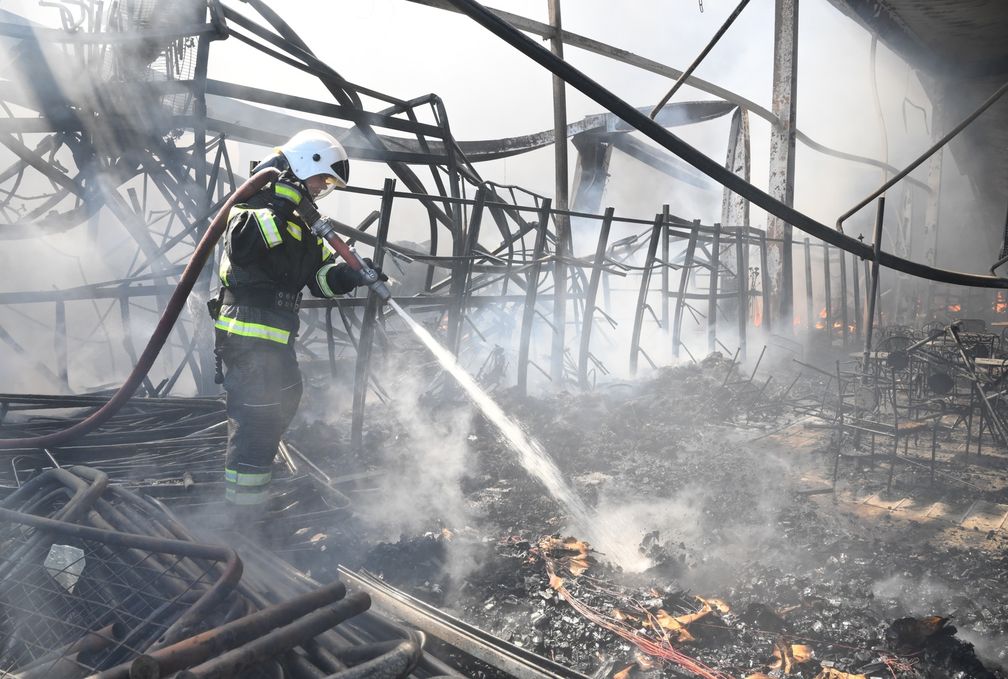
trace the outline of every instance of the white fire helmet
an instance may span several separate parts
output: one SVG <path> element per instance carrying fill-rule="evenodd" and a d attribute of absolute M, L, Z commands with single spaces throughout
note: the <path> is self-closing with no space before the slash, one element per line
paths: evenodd
<path fill-rule="evenodd" d="M 326 195 L 335 187 L 345 187 L 349 179 L 349 165 L 347 153 L 339 141 L 326 132 L 315 129 L 309 129 L 299 132 L 279 148 L 295 176 L 303 181 L 315 175 L 322 175 L 326 177 L 326 187 L 316 198 L 320 198 Z"/>

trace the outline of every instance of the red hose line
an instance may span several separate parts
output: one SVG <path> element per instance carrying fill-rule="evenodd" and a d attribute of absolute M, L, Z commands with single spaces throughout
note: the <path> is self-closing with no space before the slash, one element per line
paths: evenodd
<path fill-rule="evenodd" d="M 252 176 L 235 191 L 214 218 L 192 255 L 149 340 L 135 367 L 125 381 L 108 402 L 85 419 L 63 430 L 40 436 L 9 439 L 0 439 L 0 449 L 49 447 L 58 445 L 77 438 L 93 431 L 115 414 L 133 395 L 160 352 L 181 312 L 212 250 L 226 229 L 228 213 L 233 205 L 250 197 L 260 190 L 268 181 L 275 180 L 280 173 L 274 168 L 267 168 Z"/>

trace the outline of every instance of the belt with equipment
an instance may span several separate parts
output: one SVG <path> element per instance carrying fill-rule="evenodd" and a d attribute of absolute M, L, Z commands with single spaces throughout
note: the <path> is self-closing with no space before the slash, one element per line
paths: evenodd
<path fill-rule="evenodd" d="M 274 291 L 262 290 L 249 290 L 235 291 L 229 288 L 222 288 L 220 300 L 223 305 L 242 305 L 261 308 L 297 312 L 299 309 L 302 296 L 301 292 L 295 293 L 279 290 Z"/>

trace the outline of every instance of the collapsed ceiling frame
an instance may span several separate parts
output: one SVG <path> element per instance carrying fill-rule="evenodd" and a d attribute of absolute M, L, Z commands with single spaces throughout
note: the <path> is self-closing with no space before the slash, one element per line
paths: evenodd
<path fill-rule="evenodd" d="M 317 58 L 291 27 L 262 0 L 248 2 L 265 24 L 214 0 L 159 14 L 156 2 L 139 5 L 132 15 L 113 3 L 103 19 L 97 3 L 80 4 L 79 20 L 63 10 L 64 30 L 35 27 L 9 14 L 1 17 L 0 34 L 15 42 L 11 64 L 20 77 L 0 87 L 8 118 L 0 118 L 0 140 L 18 159 L 1 174 L 0 238 L 26 238 L 73 228 L 108 208 L 136 242 L 134 261 L 124 278 L 62 291 L 2 293 L 0 303 L 54 302 L 63 353 L 57 378 L 67 388 L 65 302 L 73 300 L 117 300 L 124 325 L 128 325 L 132 298 L 152 296 L 162 308 L 180 261 L 202 233 L 215 209 L 240 179 L 229 161 L 228 140 L 275 145 L 305 124 L 299 113 L 354 123 L 350 129 L 328 124 L 355 158 L 385 162 L 430 216 L 429 253 L 399 253 L 399 261 L 421 260 L 427 265 L 422 304 L 445 309 L 449 345 L 458 348 L 468 306 L 483 303 L 472 293 L 503 279 L 499 302 L 505 299 L 509 279 L 523 291 L 527 314 L 545 316 L 535 308 L 536 295 L 545 300 L 553 283 L 548 276 L 519 275 L 545 258 L 561 259 L 550 223 L 558 218 L 541 196 L 483 181 L 473 163 L 524 153 L 554 143 L 554 132 L 480 142 L 456 142 L 442 101 L 434 94 L 406 102 L 348 82 Z M 748 111 L 775 122 L 772 112 L 693 76 L 686 82 L 726 99 L 664 106 L 645 132 L 674 152 L 670 155 L 629 135 L 644 113 L 620 108 L 566 126 L 579 153 L 573 217 L 598 220 L 611 149 L 616 148 L 670 176 L 698 187 L 707 184 L 691 165 L 726 185 L 722 222 L 745 238 L 752 187 L 748 182 Z M 231 37 L 321 80 L 337 103 L 328 103 L 206 78 L 211 42 Z M 677 305 L 692 296 L 715 299 L 721 294 L 738 295 L 739 345 L 744 346 L 750 299 L 765 295 L 767 266 L 761 249 L 762 290 L 746 284 L 751 247 L 766 247 L 768 238 L 755 236 L 736 256 L 729 238 L 719 242 L 719 226 L 699 228 L 719 245 L 700 244 L 705 256 L 684 267 L 695 287 L 694 268 L 708 270 L 707 291 L 689 294 L 681 281 Z M 580 265 L 603 273 L 608 265 L 642 274 L 630 361 L 636 363 L 651 271 L 660 269 L 667 308 L 669 268 L 677 267 L 667 234 L 679 223 L 666 212 L 652 227 L 647 262 L 643 268 L 629 262 L 637 250 Z M 176 326 L 175 347 L 183 357 L 159 385 L 145 384 L 148 395 L 166 395 L 188 367 L 199 392 L 212 392 L 208 331 L 195 317 Z M 733 112 L 727 170 L 672 143 L 664 126 L 709 120 Z M 356 345 L 353 328 L 363 324 L 345 312 L 360 303 L 337 302 L 346 332 L 332 330 L 330 303 L 323 317 L 308 318 L 301 348 L 312 355 L 312 331 L 324 329 L 331 363 L 335 344 Z M 59 42 L 93 72 L 87 88 L 70 91 L 48 65 L 41 44 Z M 880 253 L 886 266 L 956 284 L 1003 286 L 1003 279 L 946 272 Z M 786 213 L 797 226 L 863 259 L 872 259 L 871 247 L 834 233 L 792 210 Z M 653 71 L 674 75 L 680 72 L 564 31 L 563 39 Z M 477 244 L 481 199 L 502 237 L 502 246 L 492 253 Z M 587 316 L 589 277 L 577 271 L 568 281 L 576 314 Z M 31 171 L 41 174 L 53 187 L 45 196 L 21 196 L 16 191 Z M 884 163 L 830 150 L 796 131 L 796 139 L 831 155 L 894 170 Z M 377 210 L 356 229 L 345 227 L 350 236 L 367 241 L 366 229 L 378 219 Z M 509 14 L 509 23 L 540 34 L 549 28 Z M 438 229 L 445 229 L 452 242 L 450 256 L 438 256 Z M 577 380 L 585 384 L 584 365 L 593 360 L 585 347 L 577 361 Z M 688 231 L 680 231 L 680 263 L 691 248 Z M 212 278 L 208 267 L 198 290 L 208 297 Z M 565 356 L 554 350 L 551 360 L 563 375 Z M 544 232 L 542 244 L 525 244 L 526 234 Z M 450 268 L 450 277 L 435 282 L 435 266 Z M 381 111 L 366 110 L 361 96 L 380 102 Z M 180 147 L 181 130 L 192 130 L 192 145 Z M 426 165 L 431 178 L 426 184 L 412 168 Z M 151 209 L 156 191 L 167 209 Z M 529 364 L 526 339 L 520 375 Z M 5 332 L 0 338 L 18 350 L 17 342 Z M 714 328 L 717 302 L 705 322 Z M 42 135 L 31 149 L 25 142 L 30 135 Z M 765 303 L 761 316 L 770 324 L 770 305 Z M 412 136 L 381 135 L 377 128 Z M 668 313 L 658 323 L 669 329 Z M 127 333 L 127 353 L 135 356 Z M 35 115 L 14 115 L 25 108 Z M 425 113 L 434 123 L 420 122 Z"/>

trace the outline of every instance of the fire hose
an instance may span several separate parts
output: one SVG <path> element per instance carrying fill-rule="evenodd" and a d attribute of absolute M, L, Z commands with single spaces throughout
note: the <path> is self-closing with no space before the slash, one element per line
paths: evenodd
<path fill-rule="evenodd" d="M 102 425 L 126 404 L 146 376 L 164 345 L 214 247 L 226 229 L 229 212 L 234 205 L 247 199 L 262 189 L 268 182 L 276 180 L 281 173 L 276 169 L 270 167 L 258 171 L 241 185 L 227 200 L 211 222 L 188 262 L 144 350 L 130 374 L 111 398 L 86 418 L 66 429 L 39 436 L 8 439 L 0 439 L 0 449 L 29 448 L 43 448 L 58 445 L 85 435 Z M 319 214 L 311 199 L 302 201 L 297 210 L 316 236 L 324 239 L 333 249 L 359 276 L 363 284 L 368 286 L 385 303 L 391 298 L 391 292 L 373 268 L 351 247 L 340 238 L 332 222 Z"/>

